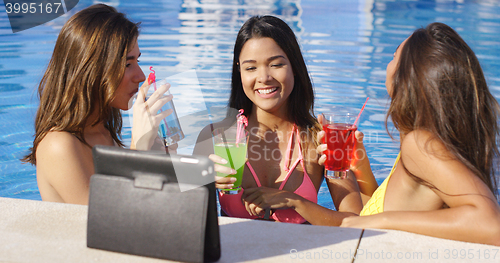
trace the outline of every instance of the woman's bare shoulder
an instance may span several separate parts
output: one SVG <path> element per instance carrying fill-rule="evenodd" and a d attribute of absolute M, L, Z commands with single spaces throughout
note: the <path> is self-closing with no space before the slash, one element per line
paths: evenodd
<path fill-rule="evenodd" d="M 54 154 L 58 155 L 61 154 L 65 155 L 71 152 L 80 151 L 84 145 L 84 143 L 80 141 L 77 137 L 68 132 L 64 131 L 49 131 L 45 136 L 40 142 L 37 148 L 37 156 L 39 153 L 48 154 Z"/>
<path fill-rule="evenodd" d="M 402 158 L 405 159 L 404 157 L 422 161 L 428 161 L 438 159 L 446 159 L 453 158 L 452 154 L 447 149 L 445 145 L 434 135 L 431 132 L 423 130 L 415 130 L 405 135 L 401 143 L 401 150 Z"/>
<path fill-rule="evenodd" d="M 467 174 L 473 176 L 469 169 L 455 157 L 450 150 L 448 150 L 444 143 L 431 133 L 427 131 L 419 130 L 410 132 L 406 135 L 401 143 L 401 159 L 406 169 L 414 175 L 426 181 L 436 185 L 441 183 L 436 180 L 448 181 L 457 177 L 457 174 Z"/>
<path fill-rule="evenodd" d="M 36 166 L 37 172 L 37 179 L 41 195 L 43 200 L 52 201 L 59 201 L 71 203 L 84 204 L 88 201 L 88 188 L 90 177 L 94 173 L 91 148 L 86 145 L 73 135 L 67 132 L 51 131 L 41 141 L 36 151 L 37 162 Z"/>
<path fill-rule="evenodd" d="M 68 167 L 68 170 L 74 169 L 84 171 L 84 173 L 93 172 L 92 162 L 92 155 L 91 148 L 82 142 L 69 132 L 61 131 L 51 131 L 45 136 L 39 144 L 36 150 L 37 170 L 40 171 L 44 171 L 53 172 L 54 169 L 60 169 L 63 167 Z"/>

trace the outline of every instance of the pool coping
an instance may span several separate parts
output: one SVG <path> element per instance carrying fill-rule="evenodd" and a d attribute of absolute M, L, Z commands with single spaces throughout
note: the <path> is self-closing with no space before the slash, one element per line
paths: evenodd
<path fill-rule="evenodd" d="M 301 262 L 305 261 L 316 262 L 439 262 L 447 261 L 456 262 L 498 262 L 500 258 L 500 247 L 441 239 L 401 231 L 387 230 L 364 230 L 360 229 L 276 223 L 263 221 L 223 217 L 219 217 L 222 253 L 222 258 L 217 262 Z M 89 248 L 86 247 L 87 206 L 7 198 L 0 198 L 0 262 L 166 262 L 166 260 L 137 256 Z"/>

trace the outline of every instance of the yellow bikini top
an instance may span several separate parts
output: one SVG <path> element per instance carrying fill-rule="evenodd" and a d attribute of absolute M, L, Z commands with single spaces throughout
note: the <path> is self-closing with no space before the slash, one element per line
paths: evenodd
<path fill-rule="evenodd" d="M 382 213 L 384 210 L 384 205 L 385 195 L 387 187 L 387 185 L 399 161 L 401 152 L 399 153 L 393 166 L 389 175 L 383 182 L 376 190 L 373 194 L 372 196 L 363 208 L 360 214 L 360 216 L 372 215 L 375 214 Z"/>

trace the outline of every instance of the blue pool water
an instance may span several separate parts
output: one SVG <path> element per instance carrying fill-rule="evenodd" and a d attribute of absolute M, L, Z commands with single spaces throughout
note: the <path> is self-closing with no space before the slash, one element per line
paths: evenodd
<path fill-rule="evenodd" d="M 499 60 L 500 53 L 500 4 L 496 1 L 441 0 L 401 1 L 377 0 L 251 0 L 182 0 L 122 1 L 102 1 L 114 6 L 137 22 L 142 21 L 139 42 L 142 54 L 141 64 L 145 73 L 152 64 L 158 71 L 172 75 L 195 69 L 207 107 L 225 106 L 229 95 L 232 48 L 237 32 L 244 21 L 252 15 L 272 14 L 283 18 L 296 33 L 313 80 L 316 94 L 316 114 L 326 110 L 333 105 L 347 105 L 360 108 L 367 97 L 370 97 L 358 128 L 365 133 L 365 143 L 375 176 L 381 181 L 386 177 L 398 152 L 398 142 L 388 136 L 384 124 L 388 98 L 385 88 L 385 69 L 397 46 L 415 29 L 436 21 L 447 23 L 459 32 L 475 51 L 481 62 L 489 85 L 496 98 L 500 98 Z M 33 120 L 38 105 L 36 88 L 51 55 L 58 32 L 70 15 L 96 2 L 82 0 L 70 13 L 45 24 L 16 34 L 12 33 L 4 6 L 0 3 L 0 197 L 7 197 L 41 200 L 36 183 L 35 168 L 19 161 L 31 145 L 34 133 Z M 333 207 L 327 188 L 324 184 L 320 190 L 319 203 L 327 207 Z M 130 128 L 125 126 L 124 138 L 130 140 Z"/>

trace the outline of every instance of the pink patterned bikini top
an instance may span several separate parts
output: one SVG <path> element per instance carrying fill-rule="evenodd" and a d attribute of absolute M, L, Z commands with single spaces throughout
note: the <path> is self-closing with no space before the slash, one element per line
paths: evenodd
<path fill-rule="evenodd" d="M 285 171 L 289 172 L 288 173 L 278 189 L 282 190 L 287 182 L 296 166 L 300 163 L 304 172 L 303 180 L 301 184 L 294 192 L 295 194 L 299 195 L 312 202 L 317 203 L 317 191 L 305 169 L 303 157 L 300 142 L 299 130 L 294 126 L 293 131 L 288 144 L 287 150 L 287 154 L 285 158 Z M 257 216 L 251 216 L 246 209 L 241 199 L 244 189 L 240 193 L 232 195 L 226 194 L 219 191 L 219 202 L 222 209 L 226 214 L 232 217 L 247 218 L 253 219 L 260 218 Z M 279 209 L 270 216 L 276 221 L 291 223 L 304 223 L 306 220 L 290 207 L 289 209 Z M 294 133 L 296 134 L 297 140 L 297 144 L 299 148 L 299 156 L 295 162 L 289 167 L 290 160 L 292 152 L 291 148 L 292 146 Z M 262 186 L 253 168 L 248 161 L 247 165 L 258 187 Z"/>

